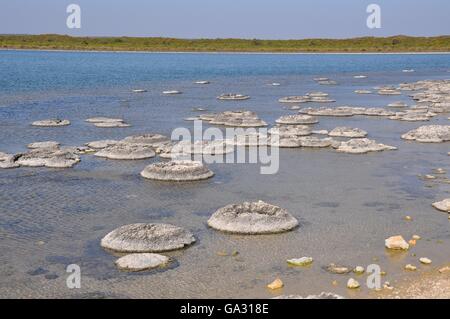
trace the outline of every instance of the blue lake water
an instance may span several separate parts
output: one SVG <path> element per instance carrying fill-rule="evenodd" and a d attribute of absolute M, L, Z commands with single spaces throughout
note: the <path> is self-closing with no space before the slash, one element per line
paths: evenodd
<path fill-rule="evenodd" d="M 280 171 L 274 175 L 261 175 L 257 164 L 210 164 L 216 175 L 211 180 L 190 184 L 157 183 L 140 178 L 139 173 L 146 165 L 161 159 L 134 161 L 110 161 L 87 155 L 72 169 L 21 168 L 0 171 L 0 264 L 0 297 L 23 296 L 48 297 L 271 297 L 282 293 L 303 295 L 331 291 L 350 297 L 368 297 L 371 292 L 364 288 L 357 292 L 348 292 L 344 286 L 349 276 L 330 275 L 321 268 L 331 262 L 352 266 L 377 263 L 389 273 L 386 279 L 392 282 L 416 275 L 404 273 L 403 266 L 407 263 L 419 264 L 411 253 L 393 254 L 384 250 L 384 238 L 401 233 L 406 238 L 418 233 L 424 239 L 413 249 L 417 256 L 428 256 L 436 264 L 448 262 L 450 238 L 447 215 L 431 208 L 430 203 L 448 196 L 449 184 L 428 185 L 416 176 L 439 166 L 449 171 L 449 144 L 422 144 L 400 140 L 400 134 L 424 124 L 357 116 L 349 118 L 322 117 L 314 129 L 328 129 L 343 125 L 361 128 L 369 132 L 369 137 L 386 144 L 397 146 L 399 150 L 358 156 L 337 153 L 332 150 L 282 149 L 280 153 Z M 279 116 L 296 113 L 277 102 L 282 96 L 301 95 L 313 91 L 326 91 L 337 102 L 330 105 L 375 106 L 383 107 L 394 101 L 414 102 L 406 93 L 400 96 L 356 95 L 354 90 L 421 80 L 450 78 L 450 54 L 365 54 L 290 55 L 276 54 L 180 54 L 0 51 L 0 151 L 12 153 L 25 152 L 27 143 L 51 140 L 74 146 L 101 139 L 119 139 L 133 134 L 156 132 L 168 135 L 177 127 L 193 127 L 184 118 L 197 115 L 191 108 L 201 106 L 212 112 L 236 109 L 250 109 L 271 125 Z M 119 226 L 137 222 L 165 222 L 187 227 L 199 240 L 192 248 L 168 253 L 178 262 L 171 269 L 135 274 L 119 272 L 114 265 L 115 257 L 100 248 L 99 241 L 106 233 Z M 219 233 L 206 227 L 207 218 L 218 208 L 232 203 L 260 199 L 281 206 L 300 220 L 301 226 L 294 231 L 283 234 L 263 236 L 238 236 Z M 80 264 L 83 274 L 83 289 L 70 290 L 65 287 L 65 267 L 72 263 Z M 83 120 L 94 116 L 122 117 L 130 124 L 129 128 L 97 128 Z M 71 126 L 57 128 L 37 128 L 30 125 L 32 121 L 56 117 L 70 119 Z M 287 267 L 286 259 L 312 255 L 315 261 L 310 268 Z M 248 94 L 252 99 L 240 102 L 220 102 L 215 97 L 224 92 Z M 264 286 L 278 276 L 286 283 L 282 291 L 270 292 Z M 337 86 L 319 86 L 313 77 L 328 77 L 338 82 Z M 439 115 L 426 124 L 448 124 L 448 115 Z M 239 258 L 219 256 L 217 251 L 239 251 Z M 163 96 L 162 90 L 182 90 L 179 96 Z M 210 85 L 195 85 L 196 80 L 210 80 Z M 135 94 L 130 91 L 135 88 L 146 89 L 147 93 Z M 404 222 L 404 215 L 413 215 L 414 222 Z M 368 75 L 366 79 L 353 79 L 358 74 Z M 403 73 L 402 69 L 415 69 L 414 73 Z M 280 86 L 269 86 L 273 82 L 280 82 Z"/>

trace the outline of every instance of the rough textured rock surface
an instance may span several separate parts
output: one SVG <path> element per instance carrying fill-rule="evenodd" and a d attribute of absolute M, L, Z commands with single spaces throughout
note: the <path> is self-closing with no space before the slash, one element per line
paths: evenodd
<path fill-rule="evenodd" d="M 225 94 L 221 94 L 221 95 L 217 97 L 217 99 L 222 100 L 246 100 L 250 98 L 250 96 L 240 94 L 226 93 Z"/>
<path fill-rule="evenodd" d="M 365 138 L 356 138 L 348 141 L 334 143 L 333 146 L 336 150 L 338 152 L 353 154 L 362 154 L 370 152 L 374 152 L 388 150 L 395 150 L 398 148 L 391 146 L 387 145 L 378 143 L 376 141 Z"/>
<path fill-rule="evenodd" d="M 140 144 L 126 143 L 121 142 L 107 147 L 102 149 L 93 155 L 100 157 L 104 157 L 109 159 L 122 160 L 137 160 L 151 158 L 156 155 L 152 147 L 148 145 L 144 144 Z"/>
<path fill-rule="evenodd" d="M 15 168 L 19 167 L 19 164 L 16 163 L 17 156 L 13 155 L 14 154 L 9 154 L 1 152 L 0 153 L 0 168 L 4 169 Z"/>
<path fill-rule="evenodd" d="M 437 209 L 445 212 L 450 213 L 450 198 L 437 202 L 433 203 L 432 206 Z"/>
<path fill-rule="evenodd" d="M 367 132 L 363 130 L 358 128 L 344 127 L 336 127 L 328 133 L 329 136 L 336 137 L 344 137 L 357 138 L 361 138 L 367 136 Z"/>
<path fill-rule="evenodd" d="M 141 172 L 141 176 L 148 179 L 167 181 L 192 181 L 208 179 L 215 174 L 200 162 L 187 160 L 175 160 L 175 161 L 155 163 L 148 166 Z"/>
<path fill-rule="evenodd" d="M 80 160 L 79 156 L 75 154 L 69 150 L 54 148 L 38 148 L 30 151 L 26 153 L 20 155 L 16 161 L 17 164 L 21 166 L 40 167 L 44 166 L 51 168 L 68 168 L 73 166 L 77 164 Z"/>
<path fill-rule="evenodd" d="M 226 140 L 216 140 L 212 141 L 206 140 L 192 142 L 190 141 L 181 141 L 174 145 L 171 151 L 172 157 L 182 156 L 186 154 L 205 154 L 216 155 L 225 154 L 229 153 L 234 152 L 234 142 Z"/>
<path fill-rule="evenodd" d="M 97 141 L 93 141 L 85 144 L 87 146 L 94 149 L 103 149 L 107 147 L 112 146 L 120 142 L 116 140 L 101 140 Z"/>
<path fill-rule="evenodd" d="M 59 142 L 53 141 L 46 141 L 42 142 L 36 142 L 28 144 L 27 147 L 31 149 L 42 148 L 58 148 L 60 144 Z"/>
<path fill-rule="evenodd" d="M 236 110 L 234 111 L 226 111 L 212 115 L 207 115 L 206 120 L 208 120 L 210 124 L 215 125 L 222 125 L 232 127 L 263 127 L 267 126 L 267 123 L 260 119 L 256 113 L 251 111 L 243 110 Z M 205 119 L 205 117 L 199 116 L 200 119 Z"/>
<path fill-rule="evenodd" d="M 385 242 L 385 247 L 389 249 L 398 250 L 408 250 L 409 248 L 409 244 L 405 241 L 403 237 L 399 235 L 395 236 L 393 236 L 386 239 Z"/>
<path fill-rule="evenodd" d="M 55 127 L 71 125 L 69 120 L 51 119 L 47 119 L 49 120 L 42 120 L 36 121 L 32 123 L 33 126 L 48 127 Z"/>
<path fill-rule="evenodd" d="M 299 115 L 290 115 L 282 116 L 276 120 L 276 123 L 279 124 L 297 125 L 298 124 L 313 124 L 318 123 L 318 119 L 314 116 L 298 114 Z"/>
<path fill-rule="evenodd" d="M 276 125 L 267 132 L 272 135 L 278 135 L 281 137 L 302 136 L 307 136 L 312 134 L 312 132 L 310 126 L 304 125 Z"/>
<path fill-rule="evenodd" d="M 307 297 L 303 297 L 299 295 L 282 295 L 272 298 L 275 299 L 345 299 L 344 297 L 333 293 L 327 292 L 322 292 L 318 295 L 308 295 Z"/>
<path fill-rule="evenodd" d="M 324 148 L 329 147 L 332 145 L 334 140 L 330 138 L 321 138 L 314 136 L 307 136 L 303 137 L 299 137 L 298 139 L 302 147 L 319 148 Z"/>
<path fill-rule="evenodd" d="M 232 233 L 249 234 L 261 234 L 278 233 L 288 231 L 298 226 L 298 221 L 284 209 L 261 201 L 256 202 L 245 202 L 241 204 L 231 204 L 217 210 L 208 221 L 208 225 L 213 228 L 218 230 Z"/>
<path fill-rule="evenodd" d="M 132 272 L 147 270 L 159 267 L 162 267 L 168 264 L 170 260 L 169 258 L 163 255 L 151 253 L 132 253 L 134 254 L 129 254 L 117 259 L 115 263 L 118 268 L 125 271 L 134 271 Z"/>
<path fill-rule="evenodd" d="M 125 143 L 138 144 L 145 144 L 153 147 L 156 143 L 157 144 L 165 142 L 169 142 L 170 140 L 168 137 L 160 134 L 154 133 L 148 133 L 144 134 L 141 134 L 137 135 L 129 136 L 123 139 L 121 142 Z"/>
<path fill-rule="evenodd" d="M 136 224 L 124 225 L 107 234 L 101 241 L 101 246 L 108 249 L 119 252 L 160 252 L 180 249 L 195 242 L 195 239 L 192 233 L 180 227 L 168 224 L 148 223 L 138 223 Z"/>
<path fill-rule="evenodd" d="M 410 140 L 414 140 L 418 142 L 431 143 L 437 143 L 441 142 L 450 141 L 450 125 L 427 125 L 425 126 L 421 126 L 406 133 L 401 136 L 403 139 Z"/>

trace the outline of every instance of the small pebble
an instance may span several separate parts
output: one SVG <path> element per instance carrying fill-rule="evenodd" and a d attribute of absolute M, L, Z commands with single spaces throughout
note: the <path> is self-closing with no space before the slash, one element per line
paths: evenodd
<path fill-rule="evenodd" d="M 291 265 L 298 266 L 305 266 L 310 264 L 313 262 L 313 258 L 311 257 L 302 257 L 300 258 L 296 258 L 287 260 L 287 263 Z"/>
<path fill-rule="evenodd" d="M 418 235 L 414 235 L 413 234 L 412 239 L 416 240 L 420 240 L 422 238 Z"/>
<path fill-rule="evenodd" d="M 359 282 L 352 278 L 350 278 L 347 283 L 347 288 L 352 289 L 356 289 L 360 287 L 360 286 Z"/>
<path fill-rule="evenodd" d="M 408 221 L 412 221 L 412 217 L 408 215 L 406 217 L 405 215 L 405 220 Z"/>
<path fill-rule="evenodd" d="M 413 271 L 417 270 L 417 267 L 413 265 L 409 264 L 408 263 L 405 267 L 404 266 L 405 270 Z"/>
<path fill-rule="evenodd" d="M 444 266 L 446 267 L 443 267 L 438 270 L 440 274 L 441 273 L 442 275 L 442 273 L 446 273 L 450 272 L 450 267 L 448 266 Z"/>
<path fill-rule="evenodd" d="M 353 271 L 354 273 L 359 274 L 363 274 L 365 271 L 364 267 L 360 266 L 356 266 Z"/>
<path fill-rule="evenodd" d="M 273 290 L 282 288 L 284 285 L 281 279 L 278 278 L 276 279 L 271 283 L 267 285 L 267 289 L 268 288 Z"/>
<path fill-rule="evenodd" d="M 426 257 L 422 257 L 418 260 L 422 263 L 425 264 L 430 264 L 432 263 L 431 259 L 430 259 Z"/>

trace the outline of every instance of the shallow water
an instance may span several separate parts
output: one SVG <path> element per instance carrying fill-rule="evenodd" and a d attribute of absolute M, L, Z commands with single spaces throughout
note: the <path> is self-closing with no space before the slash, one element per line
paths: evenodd
<path fill-rule="evenodd" d="M 307 294 L 331 291 L 350 297 L 367 297 L 370 292 L 366 287 L 350 292 L 344 287 L 349 275 L 331 275 L 321 268 L 331 262 L 352 266 L 378 263 L 387 273 L 386 279 L 392 282 L 421 273 L 406 273 L 402 267 L 409 262 L 418 265 L 418 257 L 425 256 L 433 260 L 432 268 L 450 260 L 450 234 L 447 214 L 433 210 L 431 203 L 449 196 L 450 184 L 433 184 L 420 180 L 416 175 L 431 173 L 432 168 L 441 167 L 449 171 L 449 143 L 423 144 L 401 140 L 399 135 L 426 122 L 401 122 L 375 117 L 356 116 L 349 118 L 321 117 L 314 129 L 330 129 L 342 124 L 358 127 L 369 132 L 369 137 L 386 144 L 396 146 L 399 150 L 362 155 L 339 154 L 330 149 L 280 149 L 280 171 L 274 175 L 261 175 L 256 164 L 211 164 L 216 177 L 202 182 L 174 184 L 144 180 L 138 173 L 147 165 L 159 159 L 136 161 L 114 161 L 83 155 L 81 163 L 71 169 L 22 168 L 0 172 L 0 297 L 53 297 L 70 298 L 148 297 L 152 298 L 249 297 L 267 298 L 280 294 Z M 169 135 L 175 127 L 193 127 L 182 118 L 197 115 L 191 109 L 199 105 L 213 111 L 243 108 L 256 111 L 261 118 L 270 123 L 283 114 L 295 114 L 276 101 L 281 97 L 320 90 L 329 93 L 337 102 L 331 105 L 384 106 L 393 101 L 413 102 L 406 94 L 399 96 L 356 95 L 353 90 L 427 79 L 450 78 L 450 55 L 271 55 L 91 53 L 0 51 L 0 152 L 23 152 L 27 143 L 54 139 L 66 145 L 79 145 L 94 140 L 124 137 L 136 133 L 157 132 Z M 177 260 L 170 269 L 133 274 L 120 272 L 114 266 L 115 257 L 100 248 L 100 239 L 109 231 L 119 226 L 137 222 L 165 222 L 189 228 L 199 241 L 188 249 L 167 253 Z M 257 236 L 243 236 L 224 234 L 208 228 L 205 222 L 216 209 L 231 203 L 260 199 L 281 206 L 298 218 L 301 224 L 296 230 L 284 234 Z M 418 233 L 423 239 L 408 253 L 390 253 L 384 249 L 384 239 L 397 233 L 407 238 Z M 83 121 L 92 116 L 122 117 L 133 127 L 101 129 Z M 73 263 L 80 264 L 82 272 L 82 289 L 67 289 L 65 266 Z M 55 117 L 71 119 L 72 125 L 60 128 L 38 128 L 30 126 L 31 121 Z M 305 268 L 287 267 L 286 259 L 311 255 L 315 260 L 312 266 Z M 240 102 L 217 101 L 215 97 L 224 92 L 248 94 L 252 99 Z M 338 86 L 319 86 L 311 78 L 324 75 L 339 82 Z M 264 287 L 277 277 L 284 281 L 286 287 L 274 293 Z M 426 124 L 448 123 L 447 115 L 439 115 Z M 162 90 L 183 90 L 180 96 L 162 96 Z M 237 257 L 218 256 L 217 251 L 240 251 Z M 149 92 L 141 94 L 130 93 L 132 88 L 146 88 Z M 194 85 L 195 80 L 211 80 L 211 85 Z M 368 75 L 367 79 L 353 79 L 356 74 Z M 414 221 L 404 222 L 404 215 L 411 215 Z M 417 72 L 402 74 L 401 69 L 412 69 Z M 366 276 L 353 276 L 363 283 Z M 282 83 L 277 87 L 266 85 L 273 82 Z"/>

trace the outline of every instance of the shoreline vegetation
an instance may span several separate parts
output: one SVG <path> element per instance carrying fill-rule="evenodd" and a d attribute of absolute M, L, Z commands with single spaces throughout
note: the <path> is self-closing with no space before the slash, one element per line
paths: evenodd
<path fill-rule="evenodd" d="M 395 53 L 450 52 L 450 36 L 422 37 L 399 36 L 385 37 L 365 37 L 346 39 L 318 39 L 284 40 L 234 39 L 185 39 L 150 37 L 75 37 L 66 35 L 47 34 L 43 35 L 0 35 L 0 49 L 62 50 L 87 51 L 117 51 L 166 52 L 204 52 L 281 53 Z"/>

